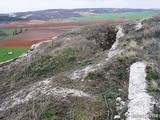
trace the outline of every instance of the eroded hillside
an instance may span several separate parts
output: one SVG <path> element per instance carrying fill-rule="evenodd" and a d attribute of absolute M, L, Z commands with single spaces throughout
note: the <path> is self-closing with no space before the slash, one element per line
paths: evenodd
<path fill-rule="evenodd" d="M 159 69 L 160 71 L 160 36 L 159 38 L 160 30 L 160 17 L 153 17 L 153 18 L 135 23 L 130 23 L 117 25 L 101 25 L 87 26 L 83 28 L 73 30 L 58 37 L 48 42 L 33 46 L 27 53 L 18 59 L 6 64 L 2 64 L 0 70 L 0 118 L 4 120 L 33 120 L 31 119 L 40 120 L 57 120 L 105 120 L 120 119 L 126 119 L 128 107 L 128 91 L 130 67 L 134 62 L 143 61 L 146 65 L 146 74 L 147 72 L 146 80 L 148 85 L 147 90 L 154 98 L 156 102 L 155 106 L 159 106 L 159 100 L 160 84 L 159 80 L 160 74 Z M 159 113 L 159 107 L 153 110 L 153 113 Z"/>

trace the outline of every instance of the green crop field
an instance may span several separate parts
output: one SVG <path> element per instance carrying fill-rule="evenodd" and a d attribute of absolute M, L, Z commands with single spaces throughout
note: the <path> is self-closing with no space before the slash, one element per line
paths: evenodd
<path fill-rule="evenodd" d="M 6 33 L 10 36 L 12 36 L 14 31 L 14 29 L 10 29 L 6 30 L 0 30 L 1 31 Z"/>
<path fill-rule="evenodd" d="M 26 52 L 28 52 L 26 51 L 30 48 L 19 48 L 5 47 L 0 47 L 0 62 L 3 62 L 8 60 L 13 59 L 21 55 Z M 8 52 L 13 52 L 13 54 L 9 55 Z"/>
<path fill-rule="evenodd" d="M 147 18 L 154 16 L 158 14 L 160 14 L 160 12 L 127 12 L 125 13 L 109 13 L 101 14 L 90 16 L 76 17 L 72 17 L 68 19 L 71 20 L 115 20 L 120 18 L 128 20 L 133 20 Z"/>
<path fill-rule="evenodd" d="M 0 36 L 0 40 L 4 39 L 8 36 Z"/>
<path fill-rule="evenodd" d="M 0 35 L 0 40 L 2 40 L 11 36 L 13 36 L 13 34 L 14 30 L 12 29 L 8 29 L 10 30 L 0 30 L 0 32 L 3 32 L 7 34 L 6 36 Z"/>
<path fill-rule="evenodd" d="M 7 35 L 6 36 L 0 35 L 0 40 L 2 40 L 9 37 L 19 34 L 26 31 L 26 29 L 8 29 L 6 30 L 0 30 L 0 32 L 6 33 Z"/>

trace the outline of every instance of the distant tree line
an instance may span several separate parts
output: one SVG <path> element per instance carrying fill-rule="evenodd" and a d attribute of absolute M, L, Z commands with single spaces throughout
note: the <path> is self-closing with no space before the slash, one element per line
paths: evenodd
<path fill-rule="evenodd" d="M 27 31 L 27 29 L 21 29 L 23 28 L 19 29 L 15 29 L 13 32 L 13 35 L 16 35 L 21 33 Z"/>

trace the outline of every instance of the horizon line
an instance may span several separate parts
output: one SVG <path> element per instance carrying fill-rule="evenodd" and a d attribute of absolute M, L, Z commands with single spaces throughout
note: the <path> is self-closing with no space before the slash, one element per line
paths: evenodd
<path fill-rule="evenodd" d="M 146 10 L 160 10 L 160 8 L 120 8 L 122 7 L 118 8 L 111 8 L 113 7 L 105 8 L 96 8 L 98 7 L 93 8 L 95 7 L 89 8 L 85 7 L 87 8 L 57 8 L 53 9 L 55 8 L 51 9 L 45 9 L 33 10 L 23 11 L 11 12 L 1 13 L 0 11 L 0 14 L 8 14 L 19 13 L 32 12 L 40 11 L 44 11 L 47 10 L 45 11 L 50 10 L 70 10 L 83 9 L 133 9 Z"/>

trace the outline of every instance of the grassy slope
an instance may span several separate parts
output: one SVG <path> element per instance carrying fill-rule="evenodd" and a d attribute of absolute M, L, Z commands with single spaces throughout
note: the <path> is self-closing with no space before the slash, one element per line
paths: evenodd
<path fill-rule="evenodd" d="M 120 18 L 122 18 L 130 20 L 140 19 L 144 18 L 148 18 L 156 15 L 157 14 L 159 13 L 157 12 L 128 12 L 126 13 L 108 13 L 102 14 L 91 16 L 77 17 L 72 17 L 68 19 L 71 20 L 114 20 Z"/>
<path fill-rule="evenodd" d="M 0 47 L 0 62 L 3 62 L 8 60 L 13 59 L 21 55 L 27 51 L 29 49 L 27 48 L 18 48 L 4 47 Z M 13 54 L 9 55 L 8 56 L 8 52 L 13 52 Z"/>

